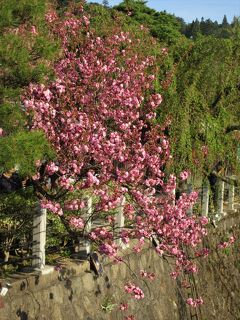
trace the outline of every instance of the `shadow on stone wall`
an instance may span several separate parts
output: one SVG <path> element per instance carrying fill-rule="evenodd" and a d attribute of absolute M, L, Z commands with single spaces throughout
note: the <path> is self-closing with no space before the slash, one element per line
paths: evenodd
<path fill-rule="evenodd" d="M 20 309 L 18 309 L 16 313 L 20 320 L 28 320 L 28 314 L 24 311 L 23 311 Z"/>
<path fill-rule="evenodd" d="M 157 255 L 153 247 L 148 247 L 139 255 L 125 251 L 125 258 L 126 264 L 118 264 L 104 263 L 104 276 L 98 277 L 89 270 L 88 262 L 67 261 L 61 270 L 53 272 L 44 276 L 21 274 L 16 275 L 11 279 L 12 287 L 4 298 L 4 306 L 1 310 L 0 320 L 123 320 L 123 313 L 119 312 L 118 304 L 122 302 L 128 302 L 130 311 L 125 314 L 134 314 L 138 320 L 240 320 L 240 311 L 239 307 L 240 295 L 239 287 L 240 279 L 239 241 L 228 250 L 212 253 L 209 258 L 199 260 L 199 274 L 193 278 L 189 278 L 190 283 L 194 281 L 194 292 L 190 289 L 184 289 L 181 285 L 181 278 L 177 281 L 172 280 L 170 276 L 172 261 L 164 260 Z M 214 248 L 221 238 L 233 233 L 240 239 L 240 214 L 225 219 L 215 230 L 212 226 L 208 237 L 205 241 L 205 245 Z M 124 291 L 123 286 L 127 281 L 131 281 L 142 287 L 146 297 L 141 301 L 133 301 Z M 196 311 L 189 308 L 185 303 L 186 298 L 193 294 L 201 295 L 205 302 L 201 309 Z M 140 269 L 156 273 L 156 281 L 148 282 L 136 277 Z"/>

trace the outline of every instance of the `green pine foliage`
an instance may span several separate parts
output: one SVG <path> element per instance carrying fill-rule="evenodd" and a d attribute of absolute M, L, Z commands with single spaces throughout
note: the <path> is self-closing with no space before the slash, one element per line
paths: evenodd
<path fill-rule="evenodd" d="M 46 0 L 1 0 L 0 11 L 0 64 L 1 68 L 0 79 L 0 128 L 4 130 L 4 135 L 0 140 L 1 149 L 0 156 L 0 171 L 3 172 L 18 164 L 20 172 L 27 175 L 33 172 L 33 165 L 34 161 L 44 156 L 50 149 L 42 134 L 38 133 L 30 132 L 26 126 L 26 117 L 21 102 L 21 95 L 24 90 L 30 83 L 46 81 L 54 76 L 51 70 L 51 65 L 57 55 L 58 49 L 58 44 L 52 39 L 45 21 L 45 13 L 48 8 L 48 4 Z M 33 26 L 36 30 L 36 33 L 30 31 Z"/>
<path fill-rule="evenodd" d="M 126 0 L 113 8 L 119 11 L 129 15 L 132 19 L 145 26 L 148 27 L 151 35 L 157 38 L 161 41 L 165 42 L 169 44 L 175 43 L 181 36 L 181 24 L 177 18 L 173 15 L 166 13 L 165 11 L 159 12 L 146 6 L 147 1 Z"/>
<path fill-rule="evenodd" d="M 0 171 L 2 172 L 10 170 L 16 167 L 22 176 L 30 175 L 34 173 L 36 169 L 35 162 L 38 159 L 54 157 L 54 153 L 45 138 L 42 132 L 35 131 L 33 132 L 21 131 L 17 131 L 15 134 L 11 134 L 0 139 L 0 152 L 1 156 L 0 161 Z"/>
<path fill-rule="evenodd" d="M 36 23 L 37 20 L 43 19 L 44 14 L 46 9 L 46 0 L 0 0 L 0 28 L 1 32 L 7 28 L 17 27 L 22 24 L 26 22 L 31 23 Z"/>
<path fill-rule="evenodd" d="M 239 20 L 235 17 L 230 25 L 229 23 L 228 23 L 226 15 L 223 18 L 223 19 L 222 23 L 218 23 L 217 21 L 213 21 L 210 19 L 206 19 L 202 18 L 200 22 L 196 19 L 190 23 L 188 24 L 185 23 L 185 27 L 182 29 L 182 33 L 186 35 L 188 38 L 192 38 L 194 39 L 198 36 L 196 35 L 213 36 L 219 38 L 230 38 L 232 33 L 234 22 L 235 20 Z"/>

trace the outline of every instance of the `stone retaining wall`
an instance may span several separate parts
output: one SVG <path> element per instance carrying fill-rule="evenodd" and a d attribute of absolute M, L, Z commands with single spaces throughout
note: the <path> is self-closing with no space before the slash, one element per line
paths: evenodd
<path fill-rule="evenodd" d="M 19 274 L 8 279 L 12 286 L 0 304 L 0 320 L 118 320 L 123 319 L 123 315 L 134 314 L 138 320 L 188 320 L 192 319 L 207 320 L 240 320 L 240 267 L 239 240 L 232 248 L 211 254 L 209 258 L 199 261 L 199 274 L 192 278 L 187 278 L 191 283 L 195 283 L 194 289 L 182 289 L 179 281 L 172 280 L 169 274 L 172 269 L 171 265 L 173 262 L 162 259 L 155 252 L 153 247 L 146 247 L 140 255 L 133 254 L 130 250 L 125 252 L 126 264 L 118 264 L 104 263 L 104 276 L 98 278 L 89 269 L 88 262 L 67 261 L 61 271 L 54 271 L 46 275 L 28 274 Z M 222 220 L 217 229 L 212 226 L 208 237 L 205 241 L 206 246 L 215 247 L 220 239 L 233 233 L 239 237 L 239 230 L 240 214 L 234 214 Z M 145 298 L 140 301 L 133 300 L 123 291 L 123 284 L 130 281 L 137 284 L 144 290 Z M 190 309 L 184 302 L 188 296 L 197 294 L 203 296 L 205 303 L 198 312 Z M 156 274 L 156 280 L 144 282 L 138 277 L 136 278 L 134 273 L 139 274 L 140 268 Z M 124 313 L 118 310 L 117 304 L 121 302 L 128 302 L 130 306 L 129 311 Z"/>

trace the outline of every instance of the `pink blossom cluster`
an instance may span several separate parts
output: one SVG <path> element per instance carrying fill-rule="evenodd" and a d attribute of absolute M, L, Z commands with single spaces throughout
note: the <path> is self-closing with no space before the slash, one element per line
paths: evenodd
<path fill-rule="evenodd" d="M 188 261 L 184 266 L 184 271 L 188 273 L 197 273 L 198 271 L 198 267 L 197 269 L 196 263 L 195 265 L 192 261 Z"/>
<path fill-rule="evenodd" d="M 44 170 L 46 170 L 46 174 L 51 175 L 52 175 L 59 170 L 59 168 L 54 162 L 50 162 L 50 163 L 46 165 L 46 169 Z"/>
<path fill-rule="evenodd" d="M 30 31 L 33 35 L 37 35 L 38 33 L 36 27 L 37 26 L 32 25 Z"/>
<path fill-rule="evenodd" d="M 41 208 L 46 209 L 47 209 L 51 212 L 60 216 L 64 215 L 63 214 L 63 211 L 60 204 L 59 203 L 46 200 L 42 200 L 41 203 Z"/>
<path fill-rule="evenodd" d="M 171 278 L 173 279 L 177 279 L 177 277 L 178 277 L 180 273 L 175 271 L 174 271 L 170 273 Z"/>
<path fill-rule="evenodd" d="M 103 210 L 101 211 L 107 212 L 111 210 L 116 208 L 121 207 L 122 195 L 127 191 L 123 189 L 125 188 L 121 188 L 121 190 L 118 188 L 112 189 L 112 192 L 109 191 L 111 190 L 107 187 L 101 189 L 97 189 L 94 191 L 95 195 L 99 196 L 101 198 L 101 202 L 98 205 L 98 210 Z"/>
<path fill-rule="evenodd" d="M 124 244 L 128 244 L 130 241 L 131 236 L 132 238 L 131 233 L 129 230 L 123 229 L 121 230 L 120 231 L 120 237 L 122 241 Z"/>
<path fill-rule="evenodd" d="M 135 299 L 139 300 L 144 298 L 144 294 L 142 290 L 134 284 L 133 284 L 130 282 L 128 283 L 124 286 L 126 292 L 131 294 Z"/>
<path fill-rule="evenodd" d="M 201 219 L 199 220 L 202 225 L 207 225 L 209 223 L 209 219 L 206 217 L 204 216 L 199 218 Z"/>
<path fill-rule="evenodd" d="M 208 248 L 203 248 L 195 252 L 195 255 L 198 257 L 207 257 L 209 255 L 210 251 Z"/>
<path fill-rule="evenodd" d="M 176 270 L 170 273 L 171 277 L 175 279 L 179 276 L 181 271 L 182 271 L 185 273 L 197 273 L 198 271 L 197 265 L 192 261 L 193 260 L 188 259 L 187 255 L 184 253 L 181 255 L 182 256 L 177 258 L 175 263 L 176 265 Z"/>
<path fill-rule="evenodd" d="M 220 249 L 222 249 L 226 248 L 230 246 L 234 243 L 235 243 L 236 239 L 234 236 L 231 236 L 228 241 L 226 241 L 219 243 L 217 247 Z"/>
<path fill-rule="evenodd" d="M 90 238 L 93 240 L 97 240 L 96 239 L 103 241 L 101 240 L 111 240 L 113 239 L 113 235 L 112 232 L 111 232 L 105 227 L 98 227 L 94 229 L 93 229 L 90 234 Z"/>
<path fill-rule="evenodd" d="M 85 224 L 83 219 L 76 216 L 72 216 L 69 220 L 70 227 L 71 226 L 75 228 L 79 229 L 83 228 Z"/>
<path fill-rule="evenodd" d="M 70 200 L 65 202 L 64 207 L 65 210 L 70 210 L 74 211 L 79 210 L 85 208 L 86 205 L 84 201 L 76 199 L 72 200 Z"/>
<path fill-rule="evenodd" d="M 189 176 L 189 172 L 188 171 L 184 171 L 180 173 L 180 178 L 182 181 L 187 180 Z"/>
<path fill-rule="evenodd" d="M 140 270 L 140 275 L 144 278 L 146 278 L 150 280 L 154 280 L 155 278 L 155 274 L 152 272 L 148 272 L 144 270 Z"/>
<path fill-rule="evenodd" d="M 114 243 L 108 244 L 110 243 L 103 243 L 101 244 L 100 244 L 99 248 L 99 252 L 106 255 L 110 257 L 116 257 L 116 256 L 118 252 L 118 246 Z"/>
<path fill-rule="evenodd" d="M 129 305 L 126 303 L 122 303 L 119 305 L 119 309 L 120 311 L 124 311 L 128 309 Z"/>
<path fill-rule="evenodd" d="M 195 308 L 203 304 L 203 300 L 200 296 L 198 299 L 188 298 L 186 301 L 187 304 Z"/>
<path fill-rule="evenodd" d="M 63 188 L 70 191 L 74 191 L 74 187 L 73 185 L 75 181 L 75 179 L 70 177 L 67 177 L 63 175 L 58 178 L 58 183 L 59 187 Z"/>
<path fill-rule="evenodd" d="M 51 23 L 55 21 L 57 19 L 57 15 L 55 11 L 49 11 L 45 16 L 47 22 Z"/>

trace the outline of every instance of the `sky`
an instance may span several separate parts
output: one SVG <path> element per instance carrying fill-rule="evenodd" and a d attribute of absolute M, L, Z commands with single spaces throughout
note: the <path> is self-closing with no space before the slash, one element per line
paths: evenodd
<path fill-rule="evenodd" d="M 224 14 L 226 14 L 229 22 L 231 22 L 234 15 L 236 16 L 240 16 L 240 0 L 149 0 L 147 5 L 159 11 L 165 10 L 169 13 L 172 13 L 182 18 L 187 22 L 191 22 L 197 18 L 200 20 L 202 16 L 206 19 L 209 18 L 214 21 L 222 22 Z M 110 6 L 116 5 L 122 1 L 119 0 L 108 0 Z M 102 0 L 92 0 L 88 2 L 93 2 L 102 3 Z"/>

